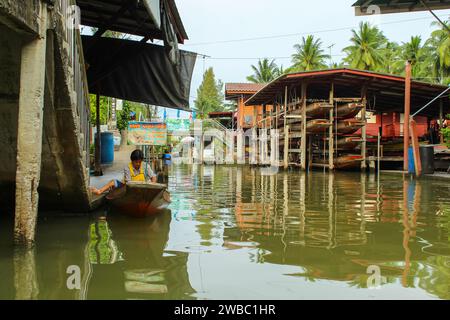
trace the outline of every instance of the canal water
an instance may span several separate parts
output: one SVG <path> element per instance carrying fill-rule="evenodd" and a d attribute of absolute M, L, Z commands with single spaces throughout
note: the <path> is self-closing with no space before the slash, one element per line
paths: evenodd
<path fill-rule="evenodd" d="M 11 244 L 12 221 L 2 218 L 0 228 L 0 299 L 387 299 L 450 299 L 450 184 L 445 181 L 423 179 L 418 181 L 395 174 L 384 174 L 378 179 L 376 175 L 345 172 L 330 174 L 319 171 L 306 174 L 296 171 L 275 173 L 257 168 L 230 166 L 195 166 L 181 165 L 170 167 L 170 189 L 172 200 L 169 209 L 152 218 L 136 219 L 109 213 L 106 207 L 90 216 L 66 215 L 43 212 L 39 217 L 36 245 L 33 251 L 15 250 Z"/>

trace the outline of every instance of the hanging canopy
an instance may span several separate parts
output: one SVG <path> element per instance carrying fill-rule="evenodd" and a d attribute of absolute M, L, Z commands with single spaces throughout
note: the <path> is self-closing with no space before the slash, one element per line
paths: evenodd
<path fill-rule="evenodd" d="M 180 50 L 175 66 L 170 60 L 166 52 L 166 47 L 135 41 L 104 37 L 95 39 L 91 36 L 82 36 L 84 52 L 87 69 L 88 84 L 90 93 L 131 101 L 189 111 L 189 99 L 191 80 L 196 58 L 195 53 Z"/>
<path fill-rule="evenodd" d="M 358 16 L 364 15 L 379 14 L 383 14 L 396 13 L 418 11 L 427 11 L 429 7 L 429 9 L 433 10 L 450 9 L 450 0 L 423 0 L 423 3 L 419 0 L 359 0 L 353 5 L 355 8 L 355 14 Z M 422 5 L 425 4 L 426 6 Z"/>

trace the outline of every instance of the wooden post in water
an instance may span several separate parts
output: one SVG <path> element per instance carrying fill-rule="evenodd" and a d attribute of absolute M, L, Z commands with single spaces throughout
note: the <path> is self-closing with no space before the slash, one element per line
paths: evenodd
<path fill-rule="evenodd" d="M 287 125 L 288 105 L 288 88 L 286 85 L 285 90 L 285 94 L 284 115 L 284 151 L 283 156 L 284 154 L 284 159 L 283 163 L 284 165 L 284 169 L 287 169 L 289 164 L 288 162 L 289 160 L 289 126 Z"/>
<path fill-rule="evenodd" d="M 330 90 L 329 103 L 333 105 L 333 108 L 330 108 L 329 117 L 329 118 L 331 125 L 329 128 L 329 139 L 328 143 L 329 149 L 329 171 L 334 170 L 334 135 L 333 131 L 334 127 L 334 84 L 332 81 Z"/>
<path fill-rule="evenodd" d="M 362 136 L 361 155 L 362 157 L 361 168 L 364 172 L 365 171 L 367 166 L 367 141 L 366 118 L 367 96 L 367 84 L 365 84 L 362 89 L 362 97 L 363 107 L 361 111 L 361 116 L 363 123 L 364 121 L 364 125 L 362 128 Z"/>
<path fill-rule="evenodd" d="M 420 155 L 419 142 L 417 132 L 417 128 L 415 120 L 412 119 L 408 122 L 410 122 L 410 128 L 411 136 L 414 158 L 414 162 L 416 174 L 417 177 L 421 177 L 422 169 Z"/>
<path fill-rule="evenodd" d="M 403 170 L 407 173 L 409 164 L 408 159 L 409 137 L 409 132 L 410 110 L 411 86 L 411 62 L 407 60 L 405 70 L 406 75 L 405 78 L 405 92 L 404 115 L 404 128 L 403 132 L 404 142 L 404 147 L 403 145 L 404 150 L 403 154 L 404 160 Z"/>
<path fill-rule="evenodd" d="M 301 169 L 305 171 L 306 169 L 306 152 L 307 146 L 306 142 L 307 138 L 306 125 L 306 114 L 307 84 L 303 81 L 301 85 L 302 108 L 302 120 L 301 141 Z"/>

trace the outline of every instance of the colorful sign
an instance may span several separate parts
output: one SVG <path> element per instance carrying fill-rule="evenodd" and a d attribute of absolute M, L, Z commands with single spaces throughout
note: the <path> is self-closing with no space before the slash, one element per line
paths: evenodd
<path fill-rule="evenodd" d="M 167 128 L 166 124 L 162 123 L 148 122 L 129 122 L 128 127 L 128 143 L 134 145 L 162 146 L 167 144 Z"/>
<path fill-rule="evenodd" d="M 189 131 L 190 129 L 191 121 L 188 119 L 168 119 L 166 120 L 167 126 L 167 130 L 170 131 Z"/>

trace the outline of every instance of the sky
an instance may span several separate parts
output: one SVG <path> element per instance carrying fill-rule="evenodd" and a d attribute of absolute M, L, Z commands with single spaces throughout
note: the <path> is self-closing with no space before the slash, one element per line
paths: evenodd
<path fill-rule="evenodd" d="M 369 17 L 356 17 L 352 5 L 356 0 L 317 0 L 313 1 L 299 0 L 175 0 L 189 38 L 180 48 L 184 50 L 195 52 L 209 57 L 198 56 L 191 84 L 191 107 L 193 107 L 198 87 L 202 81 L 203 73 L 206 68 L 213 67 L 216 77 L 224 82 L 246 82 L 246 77 L 252 74 L 251 65 L 266 57 L 275 59 L 276 63 L 286 68 L 291 65 L 291 56 L 294 52 L 293 45 L 302 41 L 302 37 L 311 34 L 321 39 L 326 53 L 332 55 L 333 62 L 338 62 L 343 58 L 342 49 L 349 45 L 352 29 L 357 27 L 361 21 L 369 21 L 377 25 L 391 41 L 406 42 L 414 35 L 420 35 L 425 42 L 434 28 L 429 25 L 435 20 L 429 12 L 408 13 L 381 15 Z M 435 11 L 439 17 L 447 20 L 450 16 L 450 10 Z M 169 117 L 176 116 L 176 111 L 167 110 Z M 188 113 L 182 112 L 181 118 L 189 117 Z"/>

